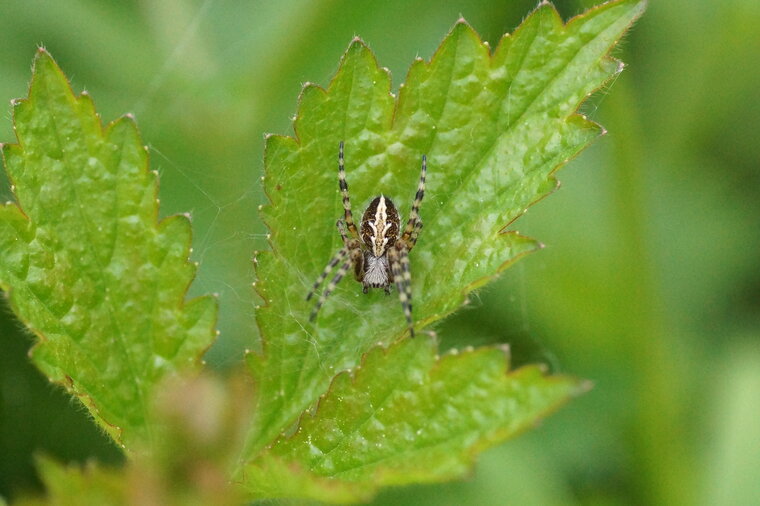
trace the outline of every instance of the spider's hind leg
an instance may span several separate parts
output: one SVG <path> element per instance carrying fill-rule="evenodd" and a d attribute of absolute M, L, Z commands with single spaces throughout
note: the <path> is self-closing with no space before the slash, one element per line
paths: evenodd
<path fill-rule="evenodd" d="M 364 258 L 359 241 L 355 239 L 351 239 L 347 238 L 344 227 L 343 221 L 340 219 L 335 223 L 344 242 L 344 246 L 335 254 L 314 284 L 306 299 L 308 301 L 336 266 L 341 263 L 341 265 L 337 272 L 327 285 L 318 300 L 310 316 L 310 321 L 314 320 L 318 312 L 328 297 L 347 273 L 352 266 L 354 267 L 355 276 L 359 279 L 364 276 Z"/>
<path fill-rule="evenodd" d="M 330 281 L 319 298 L 313 310 L 312 311 L 309 319 L 312 321 L 316 318 L 317 313 L 331 293 L 332 293 L 338 284 L 343 278 L 350 268 L 351 264 L 351 258 L 349 257 L 341 266 L 335 275 Z M 345 252 L 341 258 L 345 258 L 346 254 Z M 347 251 L 345 248 L 340 251 Z"/>
<path fill-rule="evenodd" d="M 306 300 L 309 301 L 320 286 L 335 267 L 337 265 L 348 255 L 348 247 L 343 247 L 336 253 L 324 269 L 313 285 L 306 297 Z"/>
<path fill-rule="evenodd" d="M 401 238 L 408 241 L 415 231 L 417 225 L 420 221 L 419 210 L 422 201 L 424 197 L 427 166 L 427 162 L 426 155 L 422 155 L 422 166 L 417 190 L 410 214 L 409 220 L 408 220 Z"/>
<path fill-rule="evenodd" d="M 412 316 L 412 304 L 411 275 L 407 248 L 404 242 L 400 240 L 395 246 L 389 249 L 389 257 L 393 278 L 407 323 L 411 337 L 414 337 L 413 321 Z"/>

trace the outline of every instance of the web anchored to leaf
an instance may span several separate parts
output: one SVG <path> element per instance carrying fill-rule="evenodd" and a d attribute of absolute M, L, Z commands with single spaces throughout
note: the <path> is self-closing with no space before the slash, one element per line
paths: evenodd
<path fill-rule="evenodd" d="M 642 1 L 622 0 L 600 6 L 564 25 L 552 5 L 542 3 L 511 36 L 507 34 L 492 53 L 470 26 L 460 20 L 429 62 L 415 61 L 396 99 L 391 92 L 390 77 L 360 40 L 352 42 L 327 90 L 307 84 L 301 96 L 295 123 L 295 137 L 268 136 L 265 155 L 265 189 L 271 203 L 261 210 L 271 234 L 271 250 L 258 256 L 257 289 L 267 304 L 256 314 L 264 340 L 264 355 L 249 355 L 250 368 L 260 386 L 255 425 L 243 458 L 253 457 L 299 417 L 322 394 L 337 371 L 356 366 L 360 356 L 377 344 L 389 345 L 404 335 L 405 323 L 397 302 L 377 292 L 364 296 L 356 283 L 344 282 L 324 306 L 316 323 L 309 323 L 310 306 L 303 297 L 341 241 L 332 224 L 343 212 L 337 181 L 337 145 L 344 140 L 347 177 L 351 184 L 351 200 L 359 208 L 381 193 L 399 203 L 410 202 L 423 153 L 429 158 L 426 200 L 421 213 L 426 226 L 411 257 L 416 328 L 421 329 L 458 309 L 470 291 L 482 285 L 523 255 L 539 248 L 538 242 L 506 229 L 530 205 L 557 187 L 552 173 L 602 133 L 603 129 L 576 112 L 583 100 L 622 70 L 622 64 L 607 54 L 645 7 Z M 284 455 L 319 476 L 340 476 L 350 480 L 388 474 L 388 468 L 343 474 L 316 460 L 281 449 L 315 439 L 307 416 L 300 429 L 311 435 L 282 439 L 257 462 L 271 474 Z M 399 388 L 390 395 L 404 395 L 404 371 L 389 372 L 379 366 L 376 373 Z M 329 417 L 341 430 L 341 415 L 320 405 L 315 417 Z M 399 343 L 387 356 L 423 344 Z M 336 380 L 327 397 L 340 395 Z M 459 447 L 459 452 L 476 445 L 477 438 Z M 325 449 L 314 444 L 312 457 Z M 364 423 L 377 418 L 373 412 Z"/>

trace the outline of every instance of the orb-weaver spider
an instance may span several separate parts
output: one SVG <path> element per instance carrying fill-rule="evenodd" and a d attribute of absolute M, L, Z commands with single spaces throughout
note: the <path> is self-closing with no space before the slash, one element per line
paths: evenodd
<path fill-rule="evenodd" d="M 399 237 L 400 225 L 399 214 L 393 202 L 382 194 L 373 199 L 364 213 L 358 230 L 353 220 L 344 166 L 344 144 L 340 141 L 338 163 L 339 187 L 342 195 L 344 218 L 338 219 L 336 225 L 343 241 L 343 246 L 332 258 L 314 284 L 306 299 L 310 299 L 334 268 L 340 265 L 337 272 L 324 289 L 311 313 L 310 320 L 314 320 L 320 308 L 349 270 L 353 269 L 355 279 L 363 284 L 363 292 L 367 293 L 370 288 L 383 288 L 389 295 L 391 282 L 395 284 L 411 336 L 414 336 L 412 313 L 412 298 L 409 253 L 415 245 L 423 225 L 419 213 L 419 208 L 424 195 L 426 172 L 426 156 L 422 155 L 422 167 L 417 191 L 406 226 Z"/>

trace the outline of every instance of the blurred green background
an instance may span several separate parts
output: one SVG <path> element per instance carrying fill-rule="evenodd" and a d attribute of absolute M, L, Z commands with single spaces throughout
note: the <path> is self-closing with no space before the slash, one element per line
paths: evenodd
<path fill-rule="evenodd" d="M 656 1 L 615 52 L 629 66 L 610 88 L 600 91 L 582 110 L 610 131 L 561 172 L 562 189 L 533 208 L 513 227 L 546 243 L 547 248 L 523 260 L 473 298 L 473 304 L 437 328 L 444 346 L 510 342 L 515 363 L 545 362 L 551 369 L 591 379 L 596 387 L 527 434 L 483 455 L 471 479 L 461 482 L 386 491 L 377 498 L 377 504 L 760 504 L 760 141 L 760 29 L 760 2 L 754 0 L 703 1 Z M 266 247 L 255 209 L 264 200 L 259 186 L 264 132 L 289 133 L 299 91 L 305 81 L 327 84 L 352 36 L 360 35 L 392 72 L 397 87 L 414 57 L 428 58 L 460 14 L 493 45 L 535 6 L 535 0 L 409 1 L 315 1 L 145 0 L 137 2 L 6 0 L 0 4 L 0 99 L 24 97 L 35 47 L 42 44 L 53 54 L 78 91 L 87 88 L 106 122 L 128 111 L 135 114 L 161 180 L 162 215 L 191 211 L 194 224 L 194 257 L 202 265 L 192 293 L 218 292 L 221 299 L 220 340 L 206 357 L 214 367 L 228 371 L 240 362 L 242 348 L 258 348 L 250 258 L 253 250 Z M 84 410 L 47 382 L 26 360 L 31 340 L 5 307 L 0 317 L 0 496 L 11 498 L 39 487 L 32 456 L 39 452 L 65 460 L 119 462 L 119 454 L 88 420 Z M 565 20 L 595 4 L 591 0 L 555 2 Z M 3 107 L 0 142 L 14 141 L 9 104 Z M 5 182 L 0 197 L 11 198 Z"/>

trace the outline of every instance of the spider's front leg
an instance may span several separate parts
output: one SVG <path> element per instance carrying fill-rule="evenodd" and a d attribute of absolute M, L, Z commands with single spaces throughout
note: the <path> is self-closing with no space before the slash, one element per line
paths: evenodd
<path fill-rule="evenodd" d="M 412 316 L 412 302 L 411 279 L 410 267 L 408 255 L 408 247 L 406 242 L 402 239 L 397 241 L 394 246 L 389 249 L 388 253 L 393 281 L 397 290 L 410 333 L 410 337 L 414 337 L 413 321 Z"/>
<path fill-rule="evenodd" d="M 427 164 L 427 157 L 423 154 L 421 171 L 417 189 L 411 210 L 409 218 L 406 225 L 401 239 L 408 242 L 408 248 L 411 249 L 416 242 L 417 235 L 422 226 L 419 211 L 425 192 Z"/>
<path fill-rule="evenodd" d="M 358 232 L 352 215 L 348 185 L 346 180 L 344 162 L 344 144 L 342 140 L 339 145 L 339 187 L 341 192 L 345 218 L 347 226 L 353 237 L 358 237 Z"/>

